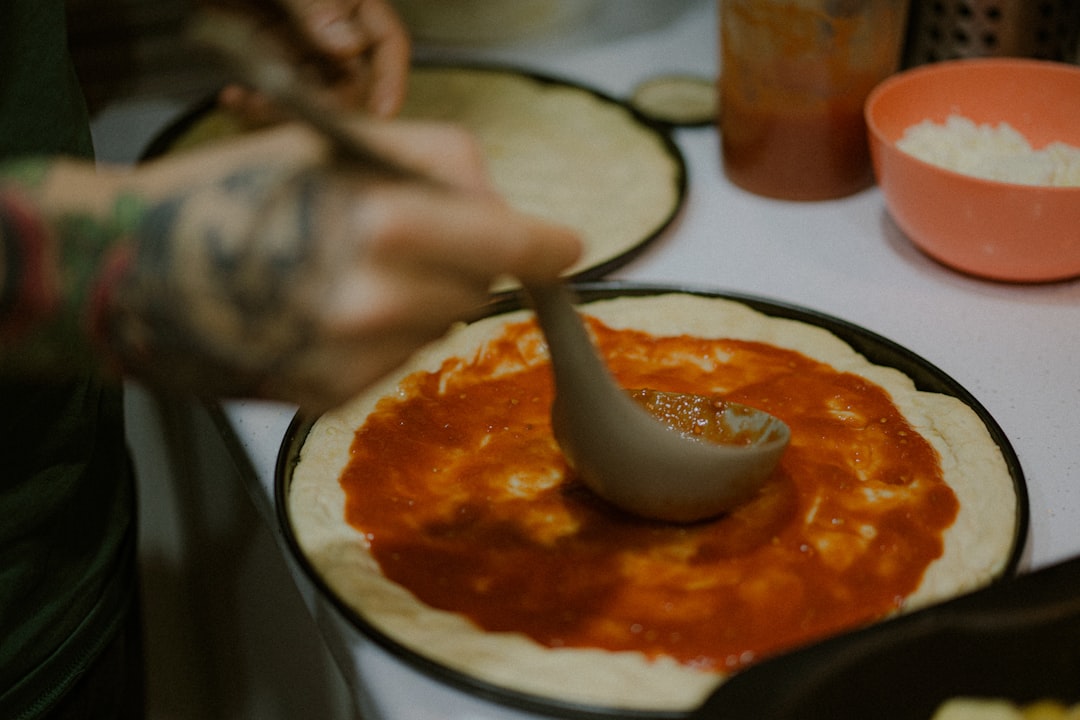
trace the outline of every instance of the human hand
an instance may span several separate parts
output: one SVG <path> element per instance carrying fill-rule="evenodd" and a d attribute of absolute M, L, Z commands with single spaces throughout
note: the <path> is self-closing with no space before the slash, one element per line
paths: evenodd
<path fill-rule="evenodd" d="M 147 382 L 203 394 L 260 397 L 290 401 L 316 413 L 345 401 L 487 302 L 492 281 L 506 274 L 537 283 L 553 279 L 578 257 L 580 246 L 575 233 L 511 210 L 489 187 L 479 151 L 471 137 L 450 126 L 391 124 L 365 125 L 365 142 L 431 181 L 392 181 L 336 165 L 324 141 L 302 127 L 290 126 L 247 136 L 224 148 L 163 160 L 136 172 L 133 187 L 140 196 L 157 198 L 148 208 L 103 311 L 102 335 L 124 369 Z"/>
<path fill-rule="evenodd" d="M 348 110 L 360 110 L 373 117 L 385 119 L 395 116 L 404 101 L 410 57 L 410 41 L 405 27 L 387 0 L 276 0 L 275 4 L 252 0 L 211 0 L 210 6 L 256 18 L 267 33 L 273 35 L 278 44 L 290 50 L 293 61 L 307 70 L 313 86 L 331 106 Z M 238 85 L 230 85 L 221 91 L 218 102 L 256 125 L 278 118 L 271 101 L 259 93 Z"/>

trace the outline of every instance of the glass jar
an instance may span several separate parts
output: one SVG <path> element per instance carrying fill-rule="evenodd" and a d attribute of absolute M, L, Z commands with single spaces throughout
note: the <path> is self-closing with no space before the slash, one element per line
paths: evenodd
<path fill-rule="evenodd" d="M 782 199 L 806 201 L 844 197 L 871 185 L 873 178 L 862 106 L 872 87 L 899 68 L 908 16 L 908 0 L 719 0 L 720 36 L 719 122 L 724 172 L 733 183 L 756 194 Z"/>

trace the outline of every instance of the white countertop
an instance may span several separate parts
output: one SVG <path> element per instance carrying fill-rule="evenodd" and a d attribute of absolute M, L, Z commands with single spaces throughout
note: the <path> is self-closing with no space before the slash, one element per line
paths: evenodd
<path fill-rule="evenodd" d="M 891 221 L 875 188 L 840 201 L 806 204 L 767 200 L 745 193 L 728 183 L 720 170 L 717 132 L 712 127 L 678 130 L 674 136 L 688 163 L 689 191 L 684 212 L 676 224 L 633 263 L 613 274 L 612 278 L 753 294 L 802 306 L 850 321 L 907 347 L 949 375 L 970 391 L 998 421 L 1019 457 L 1028 485 L 1031 525 L 1024 567 L 1039 567 L 1080 553 L 1080 284 L 1080 280 L 1047 285 L 1006 285 L 970 278 L 944 268 L 917 251 Z M 626 96 L 637 82 L 649 76 L 674 71 L 713 76 L 716 66 L 715 2 L 692 0 L 672 20 L 646 33 L 601 36 L 584 28 L 552 45 L 533 44 L 450 56 L 505 62 L 578 81 L 617 96 Z M 396 719 L 423 720 L 507 720 L 540 717 L 468 697 L 413 671 L 353 630 L 330 604 L 318 598 L 306 578 L 292 566 L 299 586 L 328 643 L 356 690 L 365 720 Z M 235 442 L 257 503 L 280 538 L 273 507 L 275 461 L 294 411 L 275 404 L 240 402 L 224 406 L 225 429 Z"/>

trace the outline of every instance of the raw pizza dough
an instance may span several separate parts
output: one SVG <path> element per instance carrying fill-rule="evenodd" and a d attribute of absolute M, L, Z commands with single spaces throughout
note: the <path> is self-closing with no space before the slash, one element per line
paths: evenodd
<path fill-rule="evenodd" d="M 447 121 L 461 124 L 474 133 L 482 145 L 494 184 L 515 208 L 573 228 L 583 235 L 584 253 L 569 274 L 601 264 L 633 248 L 664 226 L 680 202 L 680 166 L 658 134 L 640 123 L 626 108 L 601 98 L 584 89 L 509 72 L 461 68 L 418 68 L 410 78 L 409 94 L 401 117 Z"/>
<path fill-rule="evenodd" d="M 434 661 L 501 687 L 543 697 L 595 706 L 668 711 L 695 708 L 722 679 L 722 675 L 701 672 L 665 659 L 651 661 L 637 653 L 574 649 L 550 649 L 516 633 L 484 633 L 461 616 L 426 607 L 403 588 L 386 580 L 366 548 L 365 536 L 344 522 L 344 493 L 337 479 L 348 461 L 353 434 L 380 398 L 397 394 L 399 380 L 416 371 L 436 371 L 447 357 L 471 358 L 486 339 L 498 335 L 505 323 L 528 316 L 520 311 L 463 326 L 415 356 L 409 365 L 344 407 L 321 418 L 308 435 L 292 477 L 287 507 L 297 542 L 314 569 L 346 604 L 386 635 Z M 908 610 L 985 585 L 1003 571 L 1010 555 L 1017 519 L 1015 486 L 1000 452 L 975 412 L 953 397 L 916 391 L 911 381 L 898 370 L 874 365 L 826 330 L 792 320 L 768 317 L 734 301 L 680 294 L 669 295 L 601 301 L 586 305 L 584 311 L 614 328 L 633 328 L 655 334 L 755 340 L 790 349 L 827 363 L 840 372 L 853 372 L 886 389 L 906 418 L 937 450 L 946 480 L 960 501 L 957 519 L 945 535 L 944 555 L 930 565 L 919 588 L 904 603 Z"/>

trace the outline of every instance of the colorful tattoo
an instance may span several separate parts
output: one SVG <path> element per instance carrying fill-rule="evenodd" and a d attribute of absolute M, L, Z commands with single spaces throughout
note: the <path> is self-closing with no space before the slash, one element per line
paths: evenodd
<path fill-rule="evenodd" d="M 41 186 L 50 166 L 47 160 L 38 157 L 0 163 L 0 340 L 8 342 L 24 333 L 41 317 L 48 314 L 57 301 L 56 292 L 46 268 L 46 250 L 48 235 L 27 193 Z"/>
<path fill-rule="evenodd" d="M 119 196 L 107 218 L 99 218 L 84 214 L 72 214 L 53 219 L 50 227 L 27 196 L 8 189 L 0 193 L 0 216 L 3 220 L 0 241 L 4 262 L 0 291 L 0 339 L 7 348 L 0 359 L 0 366 L 5 372 L 60 373 L 88 367 L 99 368 L 106 359 L 95 344 L 91 331 L 97 310 L 91 300 L 100 295 L 99 277 L 103 268 L 111 265 L 110 256 L 124 249 L 141 214 L 141 201 L 131 196 Z"/>
<path fill-rule="evenodd" d="M 25 197 L 10 191 L 0 191 L 0 338 L 9 343 L 25 334 L 36 323 L 49 316 L 59 301 L 57 289 L 46 266 L 46 249 L 48 234 Z"/>
<path fill-rule="evenodd" d="M 335 228 L 316 227 L 326 202 L 341 202 L 346 198 L 328 190 L 318 173 L 261 167 L 240 171 L 186 188 L 151 203 L 130 194 L 117 197 L 106 218 L 74 213 L 52 218 L 48 227 L 14 196 L 0 195 L 0 343 L 16 351 L 0 350 L 0 371 L 59 370 L 90 367 L 129 373 L 149 383 L 219 395 L 259 395 L 259 388 L 296 360 L 311 344 L 322 275 L 327 265 L 325 236 Z"/>

